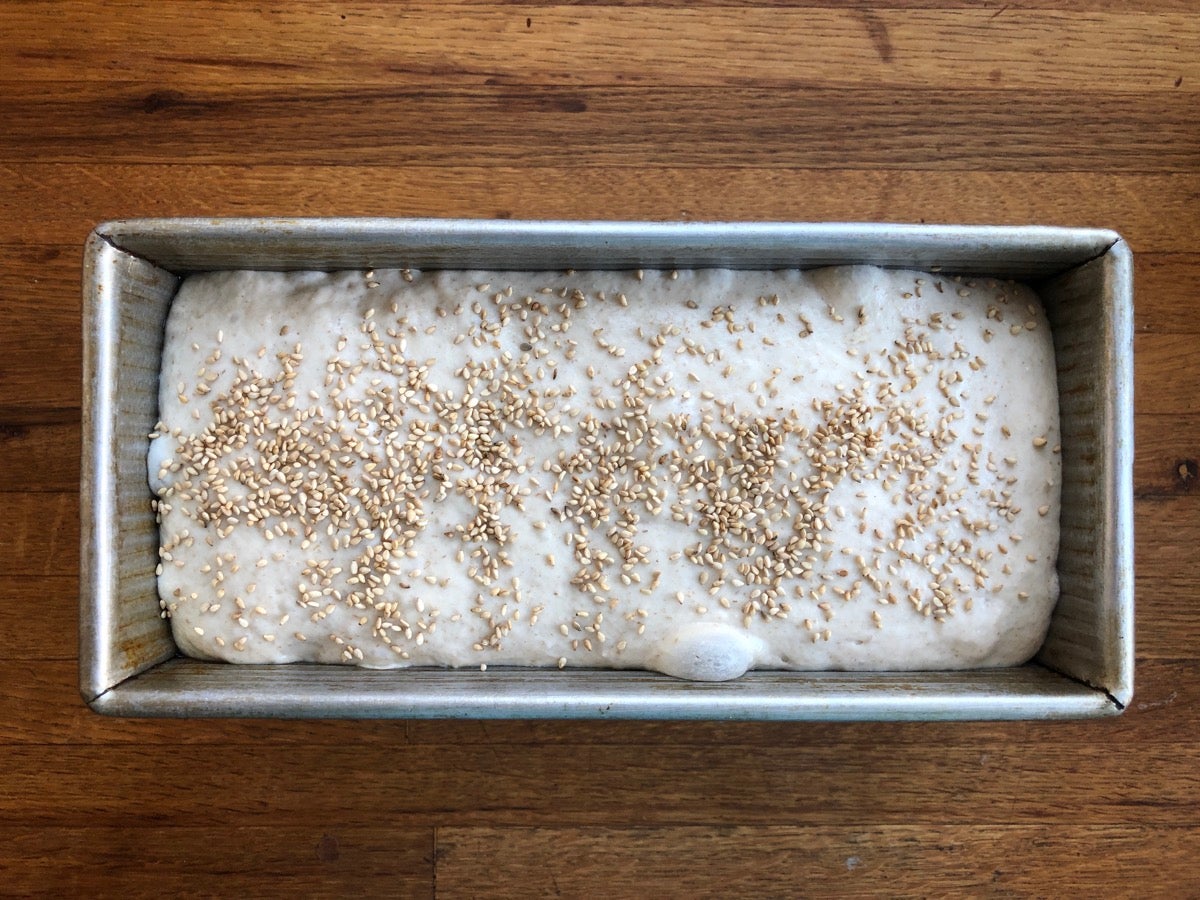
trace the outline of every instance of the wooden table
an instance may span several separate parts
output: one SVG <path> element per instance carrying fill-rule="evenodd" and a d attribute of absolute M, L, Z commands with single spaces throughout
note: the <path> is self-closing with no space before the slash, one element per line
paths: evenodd
<path fill-rule="evenodd" d="M 411 4 L 173 2 L 7 3 L 0 7 L 0 310 L 0 892 L 137 896 L 360 893 L 401 896 L 594 895 L 1200 895 L 1200 690 L 1195 650 L 1200 640 L 1200 315 L 1200 23 L 1187 0 L 1137 1 L 1114 13 L 1104 0 L 1035 0 L 1005 6 L 950 0 L 724 6 L 703 2 L 560 6 L 475 2 Z M 1094 225 L 1119 229 L 1137 254 L 1137 696 L 1121 718 L 1075 723 L 904 725 L 146 721 L 102 719 L 85 709 L 76 691 L 81 244 L 91 227 L 105 218 L 188 214 L 847 220 Z"/>

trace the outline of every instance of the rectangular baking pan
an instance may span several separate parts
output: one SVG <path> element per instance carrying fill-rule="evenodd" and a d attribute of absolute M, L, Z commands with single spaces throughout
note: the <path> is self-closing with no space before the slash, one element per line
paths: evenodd
<path fill-rule="evenodd" d="M 81 506 L 80 686 L 83 699 L 98 713 L 128 716 L 591 718 L 794 720 L 926 720 L 1091 717 L 1121 713 L 1133 690 L 1132 375 L 1132 267 L 1130 250 L 1116 233 L 1099 229 L 871 224 L 551 222 L 323 218 L 319 219 L 153 219 L 110 222 L 97 227 L 86 241 L 83 280 L 84 377 Z M 966 672 L 846 673 L 755 672 L 729 683 L 696 685 L 649 672 L 527 669 L 374 671 L 319 665 L 239 666 L 180 658 L 159 609 L 155 580 L 158 539 L 147 483 L 147 436 L 157 420 L 158 373 L 165 319 L 181 275 L 223 269 L 467 268 L 489 269 L 762 268 L 805 267 L 864 263 L 1019 279 L 1035 284 L 1046 305 L 1054 335 L 1062 425 L 1063 481 L 1059 600 L 1046 642 L 1032 663 L 1019 667 Z"/>

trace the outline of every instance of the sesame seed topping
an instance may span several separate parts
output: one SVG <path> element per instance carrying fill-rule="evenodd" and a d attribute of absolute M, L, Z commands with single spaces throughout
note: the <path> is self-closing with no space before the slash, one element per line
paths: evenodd
<path fill-rule="evenodd" d="M 706 273 L 574 273 L 495 273 L 486 279 L 407 271 L 348 273 L 360 298 L 352 324 L 316 328 L 311 319 L 270 319 L 269 339 L 220 330 L 190 344 L 196 367 L 166 381 L 187 413 L 156 425 L 151 438 L 171 445 L 155 510 L 163 527 L 157 572 L 162 587 L 196 579 L 197 596 L 164 594 L 161 615 L 172 618 L 186 605 L 196 635 L 251 660 L 273 643 L 272 658 L 317 658 L 372 665 L 509 662 L 526 631 L 550 632 L 543 664 L 637 665 L 667 633 L 659 613 L 701 618 L 777 640 L 790 631 L 841 648 L 884 627 L 880 610 L 846 615 L 855 603 L 892 607 L 883 641 L 909 627 L 940 628 L 997 590 L 1000 564 L 1024 574 L 1007 538 L 1024 506 L 1048 517 L 1054 504 L 1030 502 L 1028 467 L 1051 457 L 988 444 L 990 435 L 1013 436 L 999 412 L 1020 409 L 981 356 L 991 333 L 959 324 L 978 302 L 1015 334 L 1035 331 L 1041 313 L 1014 313 L 1012 288 L 983 286 L 970 303 L 957 303 L 941 280 L 909 279 L 902 311 L 867 296 L 816 299 L 776 276 L 769 289 L 704 295 Z M 853 333 L 835 373 L 801 368 L 815 320 L 831 344 Z M 670 318 L 655 319 L 655 299 L 670 295 Z M 438 278 L 436 305 L 419 292 Z"/>

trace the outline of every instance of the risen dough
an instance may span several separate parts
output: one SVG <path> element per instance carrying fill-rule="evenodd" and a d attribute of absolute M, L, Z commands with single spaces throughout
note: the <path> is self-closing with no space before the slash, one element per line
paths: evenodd
<path fill-rule="evenodd" d="M 1021 285 L 861 266 L 808 271 L 742 272 L 224 272 L 186 278 L 169 313 L 161 383 L 161 421 L 149 454 L 162 534 L 160 594 L 181 651 L 202 658 L 251 663 L 313 661 L 371 666 L 470 665 L 641 667 L 697 679 L 734 678 L 748 668 L 912 670 L 1017 665 L 1038 649 L 1056 598 L 1059 483 L 1057 399 L 1049 328 L 1034 292 Z"/>

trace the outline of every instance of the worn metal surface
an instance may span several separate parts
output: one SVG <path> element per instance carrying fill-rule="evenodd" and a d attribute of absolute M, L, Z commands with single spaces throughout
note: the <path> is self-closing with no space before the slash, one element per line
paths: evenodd
<path fill-rule="evenodd" d="M 95 710 L 113 715 L 821 719 L 1002 719 L 1108 715 L 1120 712 L 1133 690 L 1131 284 L 1129 250 L 1114 232 L 1097 229 L 853 224 L 696 224 L 353 219 L 168 219 L 106 223 L 88 239 L 84 283 L 85 351 L 81 606 L 81 692 Z M 1055 332 L 1063 420 L 1064 528 L 1059 567 L 1065 591 L 1038 663 L 1014 669 L 953 673 L 754 673 L 730 684 L 693 684 L 645 672 L 505 670 L 367 672 L 353 668 L 232 666 L 177 659 L 153 589 L 156 535 L 146 475 L 147 434 L 156 420 L 158 362 L 165 318 L 179 273 L 234 268 L 462 267 L 512 269 L 730 266 L 735 268 L 804 267 L 855 263 L 928 268 L 1037 281 Z"/>
<path fill-rule="evenodd" d="M 633 671 L 493 668 L 460 672 L 424 669 L 378 670 L 305 664 L 282 666 L 230 666 L 179 658 L 162 664 L 103 695 L 94 708 L 112 715 L 182 716 L 405 718 L 568 718 L 782 720 L 864 720 L 1037 719 L 1111 714 L 1115 709 L 1104 694 L 1036 665 L 1001 670 L 946 673 L 809 673 L 751 672 L 732 682 L 698 684 L 678 681 L 656 673 Z"/>
<path fill-rule="evenodd" d="M 1106 691 L 1124 705 L 1133 694 L 1133 512 L 1132 508 L 1133 398 L 1132 256 L 1125 242 L 1118 242 L 1103 256 L 1038 285 L 1048 313 L 1054 339 L 1062 431 L 1063 481 L 1060 521 L 1061 541 L 1059 558 L 1060 596 L 1048 636 L 1037 658 L 1045 664 Z"/>
<path fill-rule="evenodd" d="M 986 264 L 988 274 L 1026 279 L 1048 276 L 1103 253 L 1118 237 L 1107 230 L 1030 226 L 1016 227 L 863 224 L 572 222 L 535 222 L 479 220 L 313 219 L 161 219 L 105 223 L 96 230 L 117 246 L 175 272 L 237 268 L 310 269 L 377 267 L 524 269 L 551 268 L 721 267 L 744 268 L 812 267 L 847 262 L 924 268 L 939 265 L 950 271 L 978 272 Z"/>
<path fill-rule="evenodd" d="M 150 508 L 146 467 L 147 436 L 157 419 L 157 389 L 165 318 L 179 279 L 171 273 L 118 249 L 94 234 L 85 249 L 83 316 L 84 343 L 81 478 L 80 689 L 87 701 L 115 684 L 176 654 L 169 627 L 159 616 L 155 571 L 159 534 Z"/>

